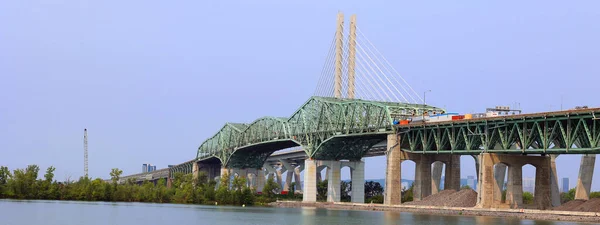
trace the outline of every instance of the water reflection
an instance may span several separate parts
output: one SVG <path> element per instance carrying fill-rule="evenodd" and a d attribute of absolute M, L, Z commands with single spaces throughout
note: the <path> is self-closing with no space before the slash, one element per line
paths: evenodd
<path fill-rule="evenodd" d="M 54 225 L 63 224 L 67 225 L 76 224 L 96 225 L 113 224 L 129 224 L 133 225 L 152 224 L 212 224 L 235 225 L 243 224 L 288 225 L 340 224 L 344 225 L 363 224 L 371 225 L 382 224 L 423 224 L 456 225 L 485 224 L 512 224 L 535 225 L 578 224 L 562 222 L 523 220 L 513 218 L 506 218 L 454 215 L 442 216 L 401 212 L 364 211 L 332 210 L 317 208 L 279 208 L 257 207 L 209 206 L 164 204 L 126 203 L 95 203 L 73 202 L 37 201 L 10 201 L 0 200 L 0 216 L 4 224 L 18 225 L 41 224 Z"/>

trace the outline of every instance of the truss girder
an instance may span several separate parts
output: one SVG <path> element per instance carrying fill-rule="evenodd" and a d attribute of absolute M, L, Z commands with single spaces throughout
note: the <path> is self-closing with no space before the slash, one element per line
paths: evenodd
<path fill-rule="evenodd" d="M 191 174 L 193 171 L 193 162 L 194 164 L 196 160 L 192 160 L 187 162 L 186 162 L 173 166 L 169 168 L 169 177 L 172 178 L 173 178 L 175 173 Z"/>
<path fill-rule="evenodd" d="M 425 105 L 370 101 L 355 99 L 342 99 L 314 96 L 305 103 L 289 118 L 273 117 L 263 117 L 250 124 L 238 124 L 228 123 L 216 134 L 201 144 L 197 153 L 197 159 L 212 157 L 219 158 L 224 165 L 228 164 L 232 156 L 246 147 L 279 140 L 291 140 L 301 145 L 309 157 L 320 157 L 331 154 L 315 155 L 323 148 L 328 148 L 324 143 L 334 137 L 341 137 L 349 135 L 367 135 L 393 132 L 393 121 L 405 119 L 410 116 L 421 113 L 426 110 L 441 112 L 443 109 Z M 272 152 L 280 149 L 265 149 L 260 152 Z M 262 153 L 256 158 L 257 162 L 264 157 Z M 236 164 L 241 161 L 236 159 Z M 244 154 L 249 155 L 246 151 Z"/>
<path fill-rule="evenodd" d="M 543 115 L 503 118 L 491 118 L 484 120 L 479 119 L 472 121 L 468 120 L 417 126 L 399 126 L 398 133 L 401 138 L 401 148 L 407 151 L 417 153 L 443 153 L 466 154 L 477 154 L 481 152 L 493 152 L 531 154 L 595 154 L 600 153 L 600 120 L 594 115 L 600 113 L 600 108 L 596 111 L 592 110 L 577 112 L 554 113 L 550 115 Z"/>

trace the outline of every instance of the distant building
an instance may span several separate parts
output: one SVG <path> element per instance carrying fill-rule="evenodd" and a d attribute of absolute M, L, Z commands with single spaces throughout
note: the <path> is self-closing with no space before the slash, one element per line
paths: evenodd
<path fill-rule="evenodd" d="M 570 188 L 569 185 L 569 178 L 567 177 L 563 177 L 565 178 L 562 178 L 561 192 L 568 192 Z"/>
<path fill-rule="evenodd" d="M 142 174 L 143 173 L 149 172 L 156 171 L 156 166 L 154 166 L 150 164 L 143 164 L 142 170 Z"/>

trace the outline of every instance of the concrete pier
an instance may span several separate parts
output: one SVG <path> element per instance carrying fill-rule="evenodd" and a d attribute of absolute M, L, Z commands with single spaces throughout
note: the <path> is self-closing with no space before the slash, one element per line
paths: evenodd
<path fill-rule="evenodd" d="M 304 165 L 300 165 L 302 166 L 299 166 L 294 169 L 294 173 L 295 187 L 297 193 L 302 193 L 302 187 L 301 176 L 300 176 L 302 171 L 304 170 Z"/>
<path fill-rule="evenodd" d="M 553 207 L 560 206 L 561 204 L 560 193 L 559 191 L 558 178 L 556 166 L 556 159 L 559 155 L 550 155 L 551 165 L 551 176 L 550 174 L 551 182 L 551 199 L 552 205 Z"/>
<path fill-rule="evenodd" d="M 317 198 L 317 166 L 316 161 L 311 159 L 306 159 L 305 162 L 304 180 L 303 197 L 303 202 L 316 202 Z"/>
<path fill-rule="evenodd" d="M 360 160 L 362 161 L 356 162 L 349 162 L 353 164 L 351 167 L 351 176 L 352 186 L 351 201 L 355 203 L 365 203 L 365 193 L 364 186 L 365 182 L 364 173 L 365 173 L 364 166 L 364 161 Z"/>
<path fill-rule="evenodd" d="M 575 199 L 585 200 L 589 200 L 590 193 L 595 163 L 596 159 L 596 155 L 589 154 L 582 156 L 581 161 L 578 179 L 576 188 Z"/>
<path fill-rule="evenodd" d="M 321 163 L 326 164 L 327 164 L 328 168 L 328 178 L 327 201 L 330 202 L 340 202 L 341 200 L 341 192 L 340 188 L 341 176 L 341 163 L 338 161 L 320 161 Z"/>
<path fill-rule="evenodd" d="M 512 207 L 519 207 L 522 203 L 522 167 L 528 163 L 536 167 L 536 175 L 534 199 L 535 206 L 539 209 L 547 209 L 551 207 L 550 192 L 550 157 L 546 156 L 526 156 L 486 153 L 480 154 L 480 169 L 481 173 L 478 188 L 478 200 L 477 207 L 484 208 L 500 208 L 502 204 L 496 197 L 499 190 L 498 185 L 494 171 L 494 165 L 501 164 L 508 165 L 509 173 L 509 179 L 507 191 L 507 203 Z"/>
<path fill-rule="evenodd" d="M 386 159 L 387 161 L 386 172 L 384 204 L 389 205 L 397 205 L 401 204 L 401 166 L 402 152 L 399 145 L 400 141 L 400 137 L 395 134 L 391 134 L 387 136 L 387 150 Z"/>
<path fill-rule="evenodd" d="M 495 181 L 494 188 L 494 202 L 499 203 L 497 204 L 502 203 L 502 193 L 504 189 L 505 180 L 507 169 L 507 165 L 506 165 L 502 163 L 497 163 L 499 164 L 494 165 L 494 177 Z"/>
<path fill-rule="evenodd" d="M 432 176 L 431 169 L 431 163 L 430 156 L 422 154 L 416 155 L 416 154 L 411 157 L 413 161 L 415 161 L 416 166 L 415 173 L 415 179 L 413 185 L 414 185 L 413 190 L 413 201 L 419 201 L 428 196 L 431 195 L 431 174 Z"/>
<path fill-rule="evenodd" d="M 445 171 L 445 175 L 444 190 L 454 190 L 459 191 L 460 189 L 460 173 L 461 175 L 460 164 L 461 160 L 460 155 L 450 155 L 448 156 L 448 160 L 446 163 Z"/>
<path fill-rule="evenodd" d="M 259 168 L 258 170 L 257 168 L 257 186 L 256 191 L 258 192 L 262 192 L 265 185 L 266 181 L 265 173 L 263 168 Z"/>

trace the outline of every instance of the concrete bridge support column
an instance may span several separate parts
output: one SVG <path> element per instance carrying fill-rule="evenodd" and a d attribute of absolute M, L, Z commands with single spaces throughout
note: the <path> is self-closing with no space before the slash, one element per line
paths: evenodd
<path fill-rule="evenodd" d="M 306 171 L 304 173 L 304 177 L 303 198 L 303 202 L 316 202 L 317 198 L 317 166 L 316 161 L 311 159 L 306 159 L 305 162 L 304 166 Z"/>
<path fill-rule="evenodd" d="M 534 202 L 537 206 L 538 209 L 546 209 L 550 208 L 552 204 L 551 197 L 551 168 L 550 157 L 545 157 L 547 160 L 541 165 L 536 165 L 536 172 L 534 196 Z"/>
<path fill-rule="evenodd" d="M 550 195 L 550 188 L 551 184 L 550 177 L 551 172 L 550 157 L 544 156 L 527 156 L 485 153 L 479 155 L 480 161 L 480 178 L 478 188 L 478 200 L 477 207 L 484 208 L 499 208 L 503 204 L 496 199 L 497 193 L 501 189 L 497 188 L 498 183 L 494 174 L 494 165 L 501 163 L 507 165 L 509 169 L 509 187 L 507 191 L 507 203 L 514 207 L 522 204 L 522 165 L 530 164 L 536 167 L 536 175 L 534 199 L 535 204 L 538 209 L 546 209 L 551 206 Z"/>
<path fill-rule="evenodd" d="M 561 205 L 559 188 L 558 183 L 558 179 L 556 167 L 556 159 L 559 155 L 550 155 L 550 159 L 551 175 L 550 174 L 551 182 L 551 197 L 552 207 L 556 207 Z"/>
<path fill-rule="evenodd" d="M 354 162 L 350 163 L 354 164 L 351 168 L 351 179 L 352 183 L 351 202 L 358 203 L 364 203 L 365 199 L 364 182 L 365 184 L 364 171 L 364 161 L 360 160 L 362 161 Z"/>
<path fill-rule="evenodd" d="M 330 202 L 340 202 L 341 200 L 341 162 L 339 161 L 325 161 L 328 165 L 328 178 L 327 201 Z"/>
<path fill-rule="evenodd" d="M 402 152 L 399 145 L 400 141 L 400 137 L 395 134 L 389 134 L 387 137 L 387 149 L 386 158 L 387 162 L 386 171 L 385 187 L 384 194 L 384 204 L 389 205 L 397 205 L 401 204 L 401 166 Z"/>
<path fill-rule="evenodd" d="M 302 193 L 302 185 L 300 176 L 302 171 L 304 170 L 304 165 L 303 165 L 296 167 L 294 170 L 294 179 L 296 192 L 301 193 Z"/>
<path fill-rule="evenodd" d="M 225 167 L 221 167 L 219 175 L 220 177 L 225 176 L 230 176 L 231 174 L 231 173 L 230 169 Z"/>
<path fill-rule="evenodd" d="M 446 165 L 445 172 L 445 177 L 444 190 L 454 190 L 459 191 L 460 189 L 460 155 L 449 155 L 449 160 Z"/>
<path fill-rule="evenodd" d="M 257 186 L 256 191 L 262 193 L 262 191 L 266 182 L 265 179 L 265 173 L 263 168 L 259 168 L 257 171 Z"/>
<path fill-rule="evenodd" d="M 442 172 L 444 164 L 443 162 L 437 161 L 432 164 L 432 181 L 431 179 L 432 185 L 432 194 L 435 194 L 439 192 L 440 190 L 440 185 Z"/>
<path fill-rule="evenodd" d="M 284 187 L 284 189 L 282 190 L 290 192 L 290 186 L 292 182 L 292 179 L 294 175 L 294 171 L 292 170 L 288 170 L 287 172 L 286 179 Z"/>
<path fill-rule="evenodd" d="M 200 169 L 198 163 L 199 162 L 193 162 L 192 165 L 192 179 L 197 179 L 199 175 Z"/>
<path fill-rule="evenodd" d="M 431 171 L 431 167 L 432 161 L 430 160 L 430 156 L 422 154 L 419 156 L 415 156 L 415 161 L 416 166 L 415 173 L 415 177 L 413 195 L 413 201 L 419 201 L 428 196 L 431 195 L 431 175 L 432 175 Z M 417 160 L 416 158 L 421 158 Z"/>
<path fill-rule="evenodd" d="M 284 188 L 284 184 L 282 178 L 282 173 L 286 172 L 288 170 L 284 167 L 280 168 L 282 169 L 276 171 L 277 181 L 277 182 L 279 189 L 279 193 L 281 193 L 281 192 Z"/>
<path fill-rule="evenodd" d="M 509 166 L 508 169 L 507 192 L 506 190 L 506 203 L 512 208 L 518 208 L 522 207 L 523 203 L 523 198 L 522 175 L 522 167 L 518 166 Z"/>
<path fill-rule="evenodd" d="M 497 204 L 502 202 L 502 194 L 504 186 L 505 178 L 506 176 L 507 166 L 503 164 L 496 164 L 494 167 L 494 177 L 495 181 L 494 188 L 494 200 Z"/>
<path fill-rule="evenodd" d="M 291 182 L 294 175 L 293 167 L 292 167 L 290 163 L 289 163 L 285 160 L 278 160 L 281 162 L 282 166 L 282 171 L 285 167 L 285 170 L 287 170 L 286 179 L 285 183 L 283 186 L 282 190 L 285 191 L 289 191 Z"/>
<path fill-rule="evenodd" d="M 594 169 L 596 158 L 595 154 L 582 155 L 581 161 L 578 179 L 576 187 L 575 199 L 585 200 L 589 200 L 590 193 Z"/>

